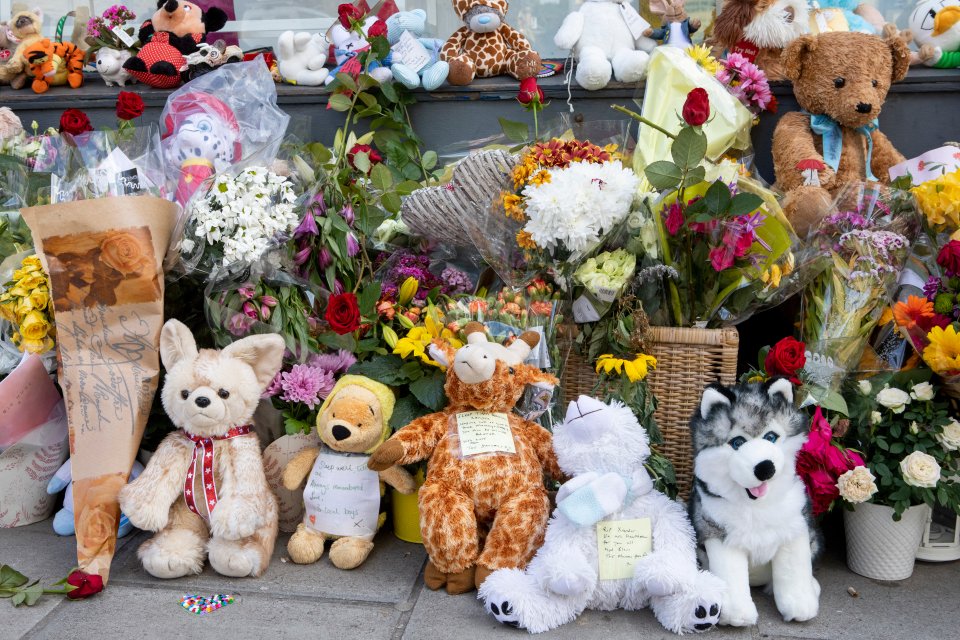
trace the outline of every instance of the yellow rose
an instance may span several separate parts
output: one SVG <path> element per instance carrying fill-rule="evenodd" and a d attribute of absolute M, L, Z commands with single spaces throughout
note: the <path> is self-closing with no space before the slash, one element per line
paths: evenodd
<path fill-rule="evenodd" d="M 45 353 L 53 348 L 55 343 L 54 343 L 53 339 L 48 336 L 38 341 L 22 339 L 20 346 L 21 351 L 26 351 L 35 354 L 41 354 Z"/>
<path fill-rule="evenodd" d="M 48 291 L 43 290 L 46 288 L 39 288 L 32 291 L 28 297 L 28 299 L 33 308 L 39 311 L 45 310 L 49 301 Z"/>
<path fill-rule="evenodd" d="M 23 259 L 22 264 L 23 269 L 28 272 L 42 271 L 42 264 L 40 260 L 36 255 L 32 255 L 27 257 Z"/>
<path fill-rule="evenodd" d="M 124 275 L 139 275 L 146 269 L 152 267 L 152 261 L 145 252 L 138 238 L 132 234 L 123 232 L 113 234 L 100 243 L 100 261 L 107 266 L 114 269 Z"/>
<path fill-rule="evenodd" d="M 24 289 L 28 291 L 32 290 L 39 286 L 46 284 L 46 277 L 41 273 L 31 273 L 20 279 L 16 283 L 16 288 Z"/>
<path fill-rule="evenodd" d="M 863 503 L 870 499 L 878 490 L 874 477 L 870 471 L 864 466 L 858 466 L 853 469 L 846 472 L 839 477 L 837 483 L 837 487 L 841 496 L 847 501 L 854 504 Z"/>
<path fill-rule="evenodd" d="M 20 332 L 25 340 L 40 341 L 50 333 L 51 325 L 40 311 L 30 311 L 19 325 Z"/>

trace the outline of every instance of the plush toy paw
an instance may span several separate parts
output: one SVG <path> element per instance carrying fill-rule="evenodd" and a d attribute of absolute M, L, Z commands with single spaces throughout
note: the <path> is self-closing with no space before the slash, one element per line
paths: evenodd
<path fill-rule="evenodd" d="M 600 49 L 595 47 L 585 47 L 580 53 L 577 63 L 575 76 L 578 84 L 583 88 L 589 91 L 602 89 L 609 83 L 613 72 L 612 66 Z"/>
<path fill-rule="evenodd" d="M 729 597 L 724 599 L 721 608 L 719 622 L 721 625 L 742 627 L 755 625 L 759 616 L 755 605 L 749 597 L 743 598 L 737 598 Z"/>
<path fill-rule="evenodd" d="M 136 490 L 128 490 L 135 485 L 128 485 L 119 493 L 119 501 L 121 510 L 135 527 L 147 531 L 156 532 L 166 527 L 168 522 L 170 509 L 169 505 L 164 506 L 147 497 L 141 498 Z"/>
<path fill-rule="evenodd" d="M 138 550 L 138 555 L 146 571 L 152 576 L 163 579 L 169 579 L 198 574 L 202 571 L 205 552 L 204 543 L 197 535 L 190 531 L 184 530 L 173 530 L 161 533 L 141 545 Z"/>
<path fill-rule="evenodd" d="M 361 565 L 367 558 L 374 547 L 373 541 L 347 537 L 336 540 L 331 546 L 329 556 L 332 563 L 339 569 L 348 570 L 353 569 Z"/>
<path fill-rule="evenodd" d="M 636 50 L 622 50 L 615 55 L 612 62 L 614 76 L 620 81 L 626 83 L 633 83 L 638 82 L 645 76 L 650 58 L 648 54 L 642 51 Z"/>
<path fill-rule="evenodd" d="M 720 603 L 705 601 L 698 604 L 693 613 L 689 626 L 694 632 L 703 632 L 712 628 L 718 624 L 720 619 Z"/>
<path fill-rule="evenodd" d="M 319 560 L 323 556 L 325 541 L 325 537 L 321 534 L 309 529 L 301 522 L 288 542 L 287 550 L 291 560 L 298 564 L 311 564 Z"/>
<path fill-rule="evenodd" d="M 391 68 L 393 79 L 409 89 L 413 89 L 420 86 L 420 77 L 417 72 L 414 71 L 405 65 L 397 63 L 394 63 Z"/>
<path fill-rule="evenodd" d="M 517 597 L 523 598 L 522 593 L 530 592 L 536 589 L 532 579 L 521 570 L 517 569 L 502 569 L 492 573 L 479 590 L 479 598 L 483 600 L 485 610 L 502 624 L 516 628 L 526 628 L 520 614 L 519 610 L 514 603 Z"/>
<path fill-rule="evenodd" d="M 448 61 L 449 68 L 448 81 L 451 85 L 462 86 L 470 84 L 475 76 L 475 65 L 471 60 L 467 59 L 453 58 Z"/>
<path fill-rule="evenodd" d="M 791 581 L 789 585 L 775 592 L 775 598 L 778 609 L 786 622 L 795 621 L 800 622 L 812 619 L 818 615 L 820 587 L 818 581 L 811 577 L 809 581 L 803 580 Z"/>
<path fill-rule="evenodd" d="M 398 440 L 388 440 L 378 447 L 373 453 L 368 462 L 368 467 L 374 471 L 384 471 L 397 463 L 404 456 L 404 447 Z"/>
<path fill-rule="evenodd" d="M 449 66 L 447 62 L 443 61 L 439 61 L 431 66 L 423 70 L 422 81 L 423 88 L 428 91 L 432 91 L 440 87 L 449 75 Z"/>
<path fill-rule="evenodd" d="M 553 577 L 548 583 L 549 590 L 556 594 L 564 596 L 579 596 L 591 588 L 594 581 L 587 576 L 571 572 L 566 572 L 561 575 Z"/>
<path fill-rule="evenodd" d="M 238 540 L 252 535 L 259 525 L 256 510 L 246 499 L 231 496 L 219 500 L 210 517 L 210 530 L 214 536 L 224 538 L 228 540 Z"/>
<path fill-rule="evenodd" d="M 519 629 L 523 628 L 510 602 L 506 600 L 502 600 L 499 604 L 492 601 L 486 603 L 486 610 L 499 622 L 504 625 Z"/>

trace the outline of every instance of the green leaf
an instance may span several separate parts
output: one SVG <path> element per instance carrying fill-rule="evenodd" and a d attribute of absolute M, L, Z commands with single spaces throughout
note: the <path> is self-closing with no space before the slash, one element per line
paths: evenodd
<path fill-rule="evenodd" d="M 509 120 L 501 117 L 497 119 L 505 136 L 512 141 L 522 143 L 528 141 L 530 138 L 529 128 L 527 124 Z"/>
<path fill-rule="evenodd" d="M 28 582 L 28 578 L 8 565 L 0 565 L 0 589 L 10 589 L 22 586 Z"/>
<path fill-rule="evenodd" d="M 423 154 L 422 159 L 422 163 L 424 170 L 428 171 L 432 169 L 436 166 L 438 159 L 437 153 L 432 150 L 428 150 Z"/>
<path fill-rule="evenodd" d="M 381 163 L 376 165 L 371 169 L 370 176 L 373 186 L 380 191 L 387 191 L 392 186 L 394 181 L 389 169 L 385 164 Z"/>
<path fill-rule="evenodd" d="M 378 281 L 372 281 L 362 288 L 358 297 L 358 304 L 361 314 L 369 317 L 374 315 L 376 304 L 380 297 L 381 291 L 381 283 Z"/>
<path fill-rule="evenodd" d="M 399 212 L 402 203 L 399 195 L 394 192 L 388 192 L 383 194 L 381 201 L 384 208 L 391 213 L 395 213 Z"/>
<path fill-rule="evenodd" d="M 682 185 L 685 187 L 690 187 L 700 183 L 705 179 L 705 168 L 702 166 L 692 168 L 688 171 Z"/>
<path fill-rule="evenodd" d="M 399 196 L 408 195 L 414 191 L 422 187 L 420 183 L 413 180 L 407 180 L 400 183 L 396 186 L 396 191 Z"/>
<path fill-rule="evenodd" d="M 726 184 L 719 180 L 711 184 L 704 197 L 705 204 L 707 211 L 715 216 L 719 216 L 725 213 L 731 201 L 729 188 Z"/>
<path fill-rule="evenodd" d="M 335 75 L 336 81 L 340 83 L 341 86 L 350 91 L 356 91 L 358 87 L 353 77 L 346 73 L 340 72 Z"/>
<path fill-rule="evenodd" d="M 375 108 L 379 109 L 379 104 L 375 96 L 369 93 L 363 92 L 360 92 L 357 97 L 367 108 Z"/>
<path fill-rule="evenodd" d="M 20 605 L 24 603 L 26 599 L 26 593 L 22 591 L 19 591 L 12 596 L 12 603 L 15 607 Z"/>
<path fill-rule="evenodd" d="M 419 402 L 433 411 L 440 411 L 446 403 L 446 397 L 444 391 L 445 375 L 438 371 L 430 375 L 426 375 L 410 384 L 409 389 Z"/>
<path fill-rule="evenodd" d="M 668 161 L 657 161 L 647 166 L 644 171 L 647 179 L 655 189 L 660 190 L 675 189 L 680 185 L 682 178 L 682 173 L 680 168 L 672 162 Z"/>
<path fill-rule="evenodd" d="M 340 94 L 333 94 L 327 99 L 331 109 L 340 112 L 345 112 L 349 110 L 353 102 L 346 95 Z"/>
<path fill-rule="evenodd" d="M 366 361 L 358 363 L 352 366 L 349 372 L 355 374 L 365 376 L 389 386 L 397 386 L 410 382 L 411 378 L 401 369 L 405 363 L 401 358 L 392 355 L 374 357 Z"/>
<path fill-rule="evenodd" d="M 357 170 L 365 174 L 369 172 L 371 168 L 371 163 L 368 152 L 363 151 L 355 154 L 353 158 L 353 162 Z"/>
<path fill-rule="evenodd" d="M 43 586 L 38 581 L 23 591 L 25 595 L 24 604 L 28 606 L 34 606 L 43 594 Z"/>
<path fill-rule="evenodd" d="M 363 91 L 377 86 L 380 84 L 378 81 L 368 74 L 364 73 L 359 75 L 357 79 L 357 83 L 360 90 Z"/>
<path fill-rule="evenodd" d="M 397 399 L 394 409 L 389 422 L 389 426 L 395 431 L 405 426 L 417 418 L 418 418 L 431 412 L 425 407 L 412 395 L 404 395 Z"/>
<path fill-rule="evenodd" d="M 408 380 L 413 381 L 421 379 L 424 376 L 422 364 L 417 360 L 411 360 L 406 362 L 405 362 L 401 368 L 402 373 L 406 376 Z"/>
<path fill-rule="evenodd" d="M 728 215 L 734 217 L 748 214 L 756 210 L 763 204 L 763 200 L 759 196 L 749 193 L 738 193 L 729 204 Z"/>
<path fill-rule="evenodd" d="M 382 84 L 381 83 L 380 88 L 384 96 L 389 102 L 395 103 L 399 101 L 399 95 L 398 97 L 396 86 L 391 82 L 386 83 Z"/>
<path fill-rule="evenodd" d="M 671 154 L 676 165 L 682 169 L 691 169 L 699 165 L 705 156 L 707 148 L 707 140 L 702 131 L 689 127 L 683 127 L 673 142 L 671 149 Z"/>

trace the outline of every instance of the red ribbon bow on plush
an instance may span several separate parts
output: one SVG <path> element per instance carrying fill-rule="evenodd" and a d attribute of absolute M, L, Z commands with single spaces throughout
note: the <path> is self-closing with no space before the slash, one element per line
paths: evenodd
<path fill-rule="evenodd" d="M 194 492 L 194 479 L 198 454 L 202 456 L 202 486 L 207 508 L 207 519 L 212 513 L 218 501 L 213 470 L 214 456 L 214 441 L 221 441 L 248 434 L 252 431 L 249 425 L 232 427 L 227 434 L 210 438 L 198 436 L 184 432 L 187 437 L 195 443 L 191 464 L 187 473 L 184 485 L 184 498 L 188 508 L 196 514 L 202 517 L 197 507 Z"/>

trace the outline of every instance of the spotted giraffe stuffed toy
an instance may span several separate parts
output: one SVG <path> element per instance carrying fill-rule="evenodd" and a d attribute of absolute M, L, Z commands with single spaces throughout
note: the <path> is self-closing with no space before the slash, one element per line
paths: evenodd
<path fill-rule="evenodd" d="M 449 403 L 444 410 L 417 419 L 398 431 L 374 452 L 367 466 L 376 471 L 429 459 L 426 480 L 419 492 L 421 533 L 429 559 L 424 575 L 425 585 L 435 590 L 445 586 L 449 594 L 465 593 L 481 585 L 490 573 L 501 568 L 524 568 L 542 543 L 549 515 L 549 501 L 543 481 L 544 471 L 557 480 L 563 476 L 552 448 L 551 434 L 542 427 L 511 412 L 528 383 L 558 383 L 555 377 L 523 362 L 540 339 L 536 332 L 526 332 L 509 347 L 509 354 L 499 355 L 473 333 L 484 330 L 473 325 L 466 345 L 455 351 L 447 345 L 434 345 L 430 354 L 447 367 L 445 390 Z M 480 446 L 480 432 L 486 435 L 487 446 Z"/>
<path fill-rule="evenodd" d="M 490 77 L 507 73 L 520 81 L 534 76 L 539 72 L 541 65 L 540 58 L 523 35 L 504 22 L 509 6 L 507 0 L 453 0 L 454 9 L 465 25 L 452 34 L 441 49 L 441 59 L 449 63 L 448 82 L 453 85 L 469 85 L 475 77 Z"/>

